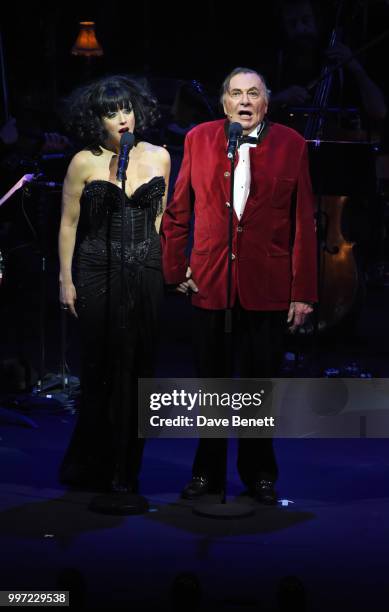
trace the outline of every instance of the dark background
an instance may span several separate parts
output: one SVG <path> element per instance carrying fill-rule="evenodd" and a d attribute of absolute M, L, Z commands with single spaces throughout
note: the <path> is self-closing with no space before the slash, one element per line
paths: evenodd
<path fill-rule="evenodd" d="M 387 584 L 388 496 L 388 440 L 278 440 L 277 453 L 282 470 L 277 485 L 280 497 L 293 504 L 285 508 L 258 508 L 252 522 L 215 522 L 192 515 L 191 508 L 179 502 L 178 493 L 190 475 L 195 440 L 150 440 L 146 447 L 141 489 L 150 501 L 153 512 L 142 517 L 97 517 L 86 508 L 95 493 L 60 490 L 57 473 L 76 418 L 71 405 L 54 406 L 31 394 L 13 392 L 18 385 L 36 383 L 39 374 L 54 382 L 62 366 L 57 247 L 61 189 L 37 188 L 13 196 L 1 210 L 0 222 L 8 233 L 0 238 L 0 246 L 6 258 L 5 281 L 0 293 L 0 408 L 4 407 L 1 437 L 1 471 L 0 536 L 3 540 L 0 568 L 0 589 L 70 589 L 74 609 L 80 609 L 83 599 L 93 608 L 113 609 L 118 602 L 127 610 L 161 610 L 169 597 L 177 572 L 193 571 L 201 583 L 204 604 L 200 610 L 246 611 L 251 610 L 386 611 L 389 593 Z M 98 7 L 96 3 L 9 3 L 1 24 L 11 111 L 21 127 L 61 131 L 60 110 L 62 97 L 88 76 L 121 72 L 147 76 L 167 116 L 179 81 L 198 79 L 214 101 L 223 77 L 235 66 L 241 65 L 263 70 L 271 85 L 274 74 L 265 72 L 281 39 L 273 2 L 134 3 L 112 0 Z M 356 315 L 329 335 L 296 348 L 292 342 L 284 370 L 286 376 L 324 376 L 329 369 L 345 376 L 360 376 L 365 372 L 377 377 L 389 377 L 389 250 L 385 241 L 381 276 L 371 279 Z M 189 326 L 190 306 L 186 299 L 170 295 L 165 301 L 162 323 L 158 376 L 193 376 Z M 389 27 L 389 1 L 348 1 L 347 42 L 354 50 Z M 105 55 L 88 63 L 71 55 L 80 20 L 95 20 L 97 36 Z M 369 73 L 389 97 L 389 37 L 362 57 Z M 291 575 L 311 605 L 289 608 L 276 605 L 280 579 Z M 68 319 L 65 346 L 67 374 L 79 375 L 78 323 Z M 0 196 L 26 172 L 33 171 L 26 153 L 26 166 L 21 159 L 0 170 Z M 37 156 L 47 179 L 62 181 L 69 158 L 44 162 Z M 232 445 L 228 465 L 228 495 L 240 496 L 242 491 L 235 467 L 236 447 Z M 325 0 L 318 3 L 329 29 L 334 2 Z M 39 427 L 25 427 L 24 418 L 31 417 Z M 189 609 L 186 601 L 179 609 Z"/>
<path fill-rule="evenodd" d="M 0 169 L 2 194 L 25 173 L 36 171 L 35 162 L 46 180 L 62 182 L 72 151 L 61 159 L 43 160 L 39 153 L 39 143 L 28 141 L 29 130 L 39 139 L 43 131 L 63 131 L 61 119 L 61 101 L 74 87 L 88 79 L 105 74 L 122 72 L 146 77 L 159 101 L 163 119 L 169 120 L 176 90 L 181 81 L 199 80 L 212 104 L 216 107 L 220 84 L 228 72 L 237 65 L 252 67 L 264 73 L 271 88 L 276 75 L 269 71 L 282 40 L 276 2 L 240 3 L 234 6 L 214 1 L 179 4 L 145 2 L 129 3 L 112 0 L 102 6 L 92 2 L 27 4 L 22 8 L 16 3 L 10 4 L 1 24 L 10 114 L 16 117 L 19 131 L 27 133 L 27 143 L 13 165 L 12 155 Z M 57 245 L 61 190 L 31 187 L 30 193 L 14 196 L 2 207 L 0 218 L 6 233 L 2 236 L 0 246 L 6 259 L 5 279 L 1 296 L 3 331 L 3 356 L 25 354 L 39 371 L 42 304 L 46 307 L 46 367 L 58 369 L 59 326 L 58 322 Z M 345 0 L 344 40 L 353 50 L 358 49 L 389 28 L 389 2 L 382 0 Z M 389 36 L 360 56 L 370 75 L 389 97 L 389 75 L 386 69 L 389 46 Z M 81 20 L 95 20 L 98 39 L 104 51 L 103 57 L 87 59 L 71 55 Z M 327 41 L 334 22 L 335 1 L 314 2 L 322 25 L 323 36 Z M 364 319 L 363 336 L 375 337 L 370 310 Z M 178 170 L 181 153 L 171 150 L 172 162 L 171 188 Z M 375 257 L 388 261 L 387 242 L 377 242 Z M 46 296 L 42 292 L 42 256 L 46 256 Z M 74 345 L 71 370 L 78 372 L 77 351 Z M 164 144 L 157 130 L 149 139 L 157 144 Z M 387 147 L 388 119 L 383 131 L 383 148 Z M 373 302 L 382 303 L 382 295 L 371 294 Z M 353 328 L 350 333 L 353 339 L 358 333 Z M 381 362 L 376 368 L 380 373 L 384 366 Z M 368 235 L 362 237 L 365 242 L 372 241 Z M 371 205 L 372 214 L 380 221 Z"/>
<path fill-rule="evenodd" d="M 2 18 L 2 32 L 11 110 L 27 105 L 26 97 L 31 96 L 47 110 L 56 104 L 57 97 L 65 95 L 87 75 L 92 76 L 113 72 L 136 73 L 150 77 L 162 104 L 172 99 L 174 86 L 170 79 L 198 79 L 212 95 L 216 95 L 223 77 L 235 66 L 247 66 L 263 71 L 271 86 L 274 74 L 268 73 L 267 68 L 280 41 L 277 2 L 240 3 L 230 7 L 225 3 L 214 1 L 178 4 L 145 2 L 125 3 L 113 0 L 103 6 L 88 2 L 78 3 L 77 7 L 67 3 L 27 4 L 22 11 L 17 3 L 8 5 L 8 15 Z M 389 27 L 389 4 L 384 0 L 346 0 L 344 41 L 355 50 Z M 96 35 L 104 50 L 103 58 L 92 59 L 87 67 L 84 58 L 71 56 L 71 49 L 76 39 L 79 20 L 94 20 L 96 24 Z M 389 48 L 388 37 L 382 42 L 363 54 L 362 58 L 371 76 L 388 92 L 388 75 L 384 67 Z M 335 1 L 316 2 L 324 28 L 325 37 L 333 25 Z M 161 87 L 160 78 L 167 80 Z"/>

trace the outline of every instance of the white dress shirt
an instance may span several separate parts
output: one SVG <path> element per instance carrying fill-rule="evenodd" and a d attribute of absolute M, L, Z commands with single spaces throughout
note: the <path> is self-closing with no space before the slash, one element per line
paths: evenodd
<path fill-rule="evenodd" d="M 238 148 L 239 159 L 234 174 L 234 208 L 238 219 L 241 219 L 249 195 L 251 183 L 251 178 L 250 161 L 249 148 L 257 146 L 255 145 L 257 144 L 245 143 Z M 257 137 L 259 125 L 248 136 Z"/>

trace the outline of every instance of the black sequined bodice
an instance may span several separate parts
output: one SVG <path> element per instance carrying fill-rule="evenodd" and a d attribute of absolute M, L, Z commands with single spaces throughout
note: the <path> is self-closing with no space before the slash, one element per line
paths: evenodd
<path fill-rule="evenodd" d="M 99 251 L 100 256 L 107 256 L 116 261 L 120 258 L 121 240 L 121 204 L 122 192 L 119 186 L 111 182 L 103 180 L 94 180 L 86 185 L 81 198 L 81 207 L 85 208 L 88 222 L 87 234 L 81 245 L 79 255 Z M 166 187 L 164 177 L 153 177 L 150 181 L 139 186 L 131 197 L 125 196 L 124 232 L 125 238 L 125 258 L 127 263 L 137 262 L 145 260 L 152 243 L 159 248 L 159 239 L 155 229 L 155 217 L 162 212 L 162 199 Z"/>
<path fill-rule="evenodd" d="M 121 234 L 121 202 L 122 192 L 119 186 L 111 182 L 103 180 L 94 180 L 87 184 L 82 195 L 81 206 L 87 206 L 89 222 L 89 234 L 93 236 L 97 234 L 101 237 L 107 236 L 110 240 L 120 240 Z M 125 196 L 125 230 L 126 242 L 129 247 L 134 246 L 136 242 L 149 238 L 154 225 L 156 216 L 162 212 L 162 200 L 165 190 L 164 177 L 153 177 L 150 181 L 139 186 L 131 197 Z"/>

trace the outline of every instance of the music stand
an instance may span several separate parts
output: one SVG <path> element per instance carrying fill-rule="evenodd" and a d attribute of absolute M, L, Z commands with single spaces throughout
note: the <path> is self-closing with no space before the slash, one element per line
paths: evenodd
<path fill-rule="evenodd" d="M 13 404 L 17 407 L 47 406 L 56 409 L 60 407 L 73 408 L 75 398 L 79 388 L 79 380 L 69 375 L 66 363 L 66 322 L 63 316 L 61 320 L 60 369 L 60 374 L 46 374 L 46 342 L 48 265 L 50 260 L 50 256 L 54 251 L 49 241 L 49 227 L 56 224 L 57 219 L 53 219 L 53 213 L 59 218 L 60 207 L 52 206 L 53 202 L 49 194 L 59 194 L 62 189 L 62 182 L 45 180 L 45 175 L 39 171 L 36 165 L 36 175 L 27 175 L 32 177 L 23 187 L 22 197 L 32 196 L 34 217 L 32 224 L 24 208 L 24 203 L 22 199 L 22 209 L 34 236 L 33 247 L 39 258 L 39 270 L 38 274 L 39 290 L 39 320 L 38 324 L 39 352 L 39 365 L 38 380 L 32 391 L 22 394 L 17 394 L 13 400 Z M 19 420 L 26 421 L 21 414 Z M 51 236 L 56 236 L 55 232 L 51 232 Z M 17 422 L 16 415 L 12 422 Z M 5 418 L 10 419 L 6 413 Z"/>
<path fill-rule="evenodd" d="M 55 195 L 58 200 L 62 189 L 62 182 L 40 180 L 35 183 L 31 183 L 28 188 L 35 196 L 36 201 L 37 229 L 36 245 L 40 261 L 40 279 L 39 343 L 40 349 L 38 380 L 32 392 L 33 396 L 44 398 L 45 403 L 53 402 L 54 408 L 60 405 L 67 407 L 73 407 L 74 397 L 79 392 L 79 378 L 70 375 L 66 362 L 67 327 L 66 314 L 61 311 L 59 324 L 60 330 L 60 373 L 52 374 L 46 373 L 46 342 L 48 271 L 51 256 L 57 250 L 57 240 L 53 241 L 52 234 L 49 238 L 49 230 L 50 224 L 59 226 L 60 212 L 59 200 L 57 207 L 49 205 L 53 203 L 50 194 Z M 54 232 L 55 238 L 58 232 Z"/>
<path fill-rule="evenodd" d="M 355 195 L 372 195 L 376 193 L 375 160 L 378 149 L 378 143 L 346 141 L 332 141 L 308 140 L 308 144 L 311 179 L 314 193 L 319 196 L 342 195 L 348 196 Z"/>

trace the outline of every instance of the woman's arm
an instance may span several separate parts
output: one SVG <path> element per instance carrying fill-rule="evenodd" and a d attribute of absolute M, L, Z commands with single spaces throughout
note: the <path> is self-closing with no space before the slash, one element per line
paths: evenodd
<path fill-rule="evenodd" d="M 167 198 L 169 186 L 169 181 L 171 165 L 170 155 L 166 148 L 160 147 L 159 150 L 159 157 L 162 176 L 163 176 L 165 180 L 166 188 L 164 196 L 162 202 L 162 212 L 156 217 L 155 224 L 156 230 L 158 234 L 159 232 L 161 223 L 162 215 L 166 207 L 167 202 Z"/>
<path fill-rule="evenodd" d="M 76 292 L 72 278 L 72 262 L 74 251 L 77 228 L 80 214 L 80 201 L 81 195 L 90 172 L 89 152 L 85 151 L 81 151 L 75 155 L 70 164 L 64 182 L 62 200 L 62 211 L 59 235 L 59 249 L 60 271 L 59 279 L 60 285 L 60 300 L 61 304 L 68 307 L 73 315 L 77 316 L 75 309 Z"/>

